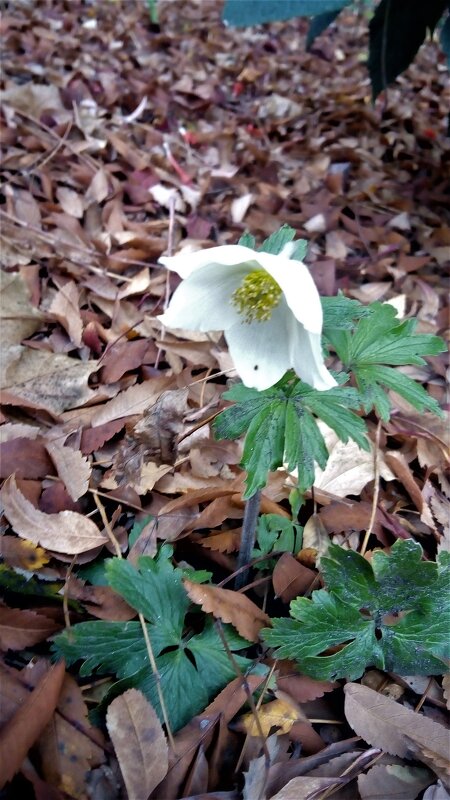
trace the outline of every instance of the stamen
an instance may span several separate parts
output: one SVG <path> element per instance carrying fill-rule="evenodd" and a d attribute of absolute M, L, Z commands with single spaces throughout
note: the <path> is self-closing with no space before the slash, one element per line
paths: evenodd
<path fill-rule="evenodd" d="M 244 321 L 250 323 L 256 321 L 266 321 L 270 319 L 273 309 L 278 305 L 282 292 L 281 288 L 274 279 L 263 269 L 253 271 L 246 275 L 241 284 L 234 292 L 232 296 L 232 302 L 240 314 L 244 317 Z"/>

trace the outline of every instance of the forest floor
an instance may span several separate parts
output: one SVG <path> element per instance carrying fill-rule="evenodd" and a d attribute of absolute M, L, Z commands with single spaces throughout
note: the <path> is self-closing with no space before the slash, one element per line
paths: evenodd
<path fill-rule="evenodd" d="M 328 439 L 330 458 L 293 522 L 303 534 L 300 550 L 278 553 L 252 570 L 249 587 L 232 590 L 244 510 L 241 441 L 215 440 L 210 420 L 226 405 L 222 395 L 235 376 L 222 335 L 162 332 L 158 319 L 179 279 L 158 264 L 160 255 L 234 243 L 248 230 L 260 243 L 285 222 L 309 243 L 306 261 L 322 295 L 393 303 L 400 318 L 416 318 L 419 332 L 448 336 L 448 298 L 444 273 L 450 262 L 450 147 L 446 136 L 450 94 L 448 71 L 435 40 L 423 46 L 413 64 L 373 105 L 367 69 L 367 17 L 348 13 L 305 52 L 306 22 L 297 19 L 246 29 L 230 29 L 221 24 L 221 2 L 158 2 L 158 25 L 140 0 L 19 0 L 3 4 L 1 235 L 2 408 L 0 429 L 2 500 L 0 640 L 0 739 L 2 798 L 120 800 L 301 798 L 446 800 L 449 783 L 446 708 L 450 693 L 446 676 L 402 676 L 370 668 L 354 683 L 314 680 L 258 644 L 258 632 L 271 616 L 288 616 L 289 601 L 318 587 L 317 557 L 334 541 L 356 551 L 370 529 L 368 554 L 410 537 L 421 543 L 426 561 L 450 547 L 446 469 L 449 448 L 444 353 L 406 370 L 442 405 L 444 418 L 416 412 L 396 395 L 390 422 L 368 421 L 373 453 Z M 261 500 L 261 555 L 264 524 L 290 524 L 292 477 L 280 470 L 270 475 Z M 204 597 L 194 581 L 181 583 L 187 569 L 209 572 L 215 589 Z M 226 650 L 221 622 L 230 623 L 247 642 Z M 137 572 L 137 557 L 158 555 L 157 567 Z M 174 636 L 172 646 L 158 652 L 158 626 Z M 63 633 L 66 661 L 55 661 L 53 640 Z M 147 632 L 151 633 L 160 678 L 155 678 Z"/>

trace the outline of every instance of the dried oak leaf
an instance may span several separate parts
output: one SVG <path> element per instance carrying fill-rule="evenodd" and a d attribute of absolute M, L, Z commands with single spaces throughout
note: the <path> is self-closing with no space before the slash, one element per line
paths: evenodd
<path fill-rule="evenodd" d="M 119 763 L 129 798 L 146 798 L 165 777 L 168 769 L 168 744 L 156 712 L 142 693 L 135 689 L 129 689 L 125 693 L 114 699 L 107 709 L 106 723 Z"/>
<path fill-rule="evenodd" d="M 40 327 L 43 316 L 30 302 L 28 289 L 20 274 L 10 274 L 0 271 L 0 315 L 2 335 L 2 352 L 12 345 L 19 345 L 22 340 L 30 336 Z"/>
<path fill-rule="evenodd" d="M 183 582 L 188 595 L 193 602 L 200 605 L 205 612 L 212 614 L 226 623 L 231 623 L 237 630 L 239 634 L 247 640 L 256 642 L 261 628 L 266 625 L 270 625 L 270 618 L 249 599 L 244 595 L 237 592 L 219 587 L 195 583 L 185 578 Z"/>
<path fill-rule="evenodd" d="M 51 515 L 43 513 L 34 507 L 17 488 L 15 477 L 11 476 L 4 484 L 0 492 L 0 499 L 4 507 L 4 512 L 14 530 L 18 535 L 55 552 L 73 555 L 83 553 L 106 543 L 108 539 L 91 520 L 76 512 L 66 511 Z"/>

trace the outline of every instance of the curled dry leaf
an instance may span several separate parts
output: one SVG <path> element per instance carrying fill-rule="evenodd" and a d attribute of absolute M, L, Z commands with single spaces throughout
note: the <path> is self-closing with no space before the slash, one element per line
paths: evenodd
<path fill-rule="evenodd" d="M 55 552 L 73 555 L 83 553 L 106 543 L 107 538 L 90 519 L 76 512 L 66 511 L 51 515 L 43 513 L 34 507 L 24 496 L 17 487 L 14 476 L 11 476 L 4 484 L 0 492 L 0 498 L 4 508 L 4 512 L 16 533 L 20 536 Z"/>
<path fill-rule="evenodd" d="M 291 780 L 278 792 L 269 799 L 272 800 L 312 800 L 319 792 L 323 792 L 330 787 L 343 782 L 338 778 L 330 778 L 318 777 L 300 776 Z"/>
<path fill-rule="evenodd" d="M 61 325 L 66 331 L 71 341 L 76 347 L 80 347 L 82 343 L 82 336 L 83 326 L 79 308 L 79 292 L 77 286 L 73 281 L 69 281 L 57 292 L 50 305 L 48 311 Z"/>
<path fill-rule="evenodd" d="M 419 793 L 431 783 L 433 776 L 429 770 L 408 765 L 403 766 L 396 764 L 389 765 L 377 764 L 366 773 L 358 775 L 358 789 L 362 800 L 384 800 L 389 797 L 398 800 L 414 800 Z"/>
<path fill-rule="evenodd" d="M 252 711 L 248 712 L 239 720 L 238 725 L 239 730 L 244 730 L 249 736 L 256 737 L 261 735 L 268 737 L 272 728 L 276 730 L 277 735 L 289 733 L 295 722 L 300 718 L 306 719 L 297 705 L 282 698 L 278 698 L 261 706 L 257 712 L 257 716 L 259 721 L 258 725 L 255 715 Z"/>
<path fill-rule="evenodd" d="M 450 765 L 448 759 L 450 740 L 450 733 L 445 727 L 400 705 L 395 701 L 367 687 L 349 682 L 344 688 L 345 696 L 345 713 L 347 720 L 356 733 L 373 746 L 378 747 L 391 754 L 406 758 L 416 758 L 427 764 L 442 778 L 447 781 L 450 777 Z"/>
<path fill-rule="evenodd" d="M 244 595 L 231 590 L 224 589 L 220 587 L 205 585 L 201 585 L 186 579 L 183 582 L 189 597 L 195 603 L 199 604 L 206 613 L 211 613 L 225 623 L 231 623 L 244 638 L 250 641 L 257 641 L 260 629 L 265 626 L 270 625 L 270 618 L 250 600 Z"/>
<path fill-rule="evenodd" d="M 72 500 L 76 501 L 86 493 L 88 489 L 91 472 L 91 468 L 89 463 L 79 450 L 75 450 L 70 447 L 58 445 L 54 442 L 46 442 L 46 448 L 57 470 L 59 476 L 63 482 Z"/>
<path fill-rule="evenodd" d="M 154 709 L 142 693 L 135 689 L 130 689 L 112 701 L 108 708 L 106 719 L 107 728 L 114 746 L 126 787 L 129 800 L 145 800 L 166 775 L 168 768 L 168 745 L 160 722 Z"/>

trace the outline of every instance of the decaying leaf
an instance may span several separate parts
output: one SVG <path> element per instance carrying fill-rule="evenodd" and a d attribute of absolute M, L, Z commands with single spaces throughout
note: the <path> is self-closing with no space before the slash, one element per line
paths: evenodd
<path fill-rule="evenodd" d="M 432 782 L 433 774 L 427 769 L 407 765 L 403 766 L 394 764 L 390 765 L 374 765 L 367 773 L 358 775 L 358 788 L 362 800 L 384 800 L 388 797 L 398 800 L 415 800 L 418 794 Z"/>
<path fill-rule="evenodd" d="M 79 293 L 76 285 L 73 281 L 69 281 L 58 291 L 51 303 L 48 310 L 53 317 L 58 320 L 69 336 L 70 339 L 76 347 L 80 347 L 82 342 L 82 333 L 83 327 L 79 307 Z"/>
<path fill-rule="evenodd" d="M 10 780 L 19 769 L 30 748 L 36 741 L 50 720 L 57 704 L 65 674 L 64 661 L 60 662 L 50 667 L 39 683 L 26 700 L 0 730 L 0 787 Z"/>
<path fill-rule="evenodd" d="M 330 787 L 343 782 L 337 778 L 310 777 L 306 775 L 295 778 L 291 780 L 278 792 L 269 799 L 272 800 L 313 800 L 319 792 L 323 792 Z"/>
<path fill-rule="evenodd" d="M 276 729 L 277 735 L 285 734 L 289 732 L 294 724 L 298 719 L 305 719 L 299 707 L 293 702 L 288 702 L 287 699 L 279 698 L 262 705 L 257 712 L 259 726 L 256 720 L 253 712 L 249 712 L 240 719 L 238 724 L 240 729 L 244 730 L 249 736 L 261 736 L 268 737 L 272 729 Z"/>
<path fill-rule="evenodd" d="M 24 496 L 17 487 L 14 476 L 11 476 L 4 484 L 0 492 L 0 497 L 4 507 L 4 512 L 16 533 L 20 536 L 53 551 L 73 555 L 82 553 L 104 544 L 108 541 L 107 536 L 101 532 L 92 520 L 76 512 L 66 511 L 51 515 L 40 512 Z"/>
<path fill-rule="evenodd" d="M 244 595 L 231 590 L 218 587 L 195 583 L 185 578 L 183 583 L 191 600 L 200 605 L 205 612 L 212 614 L 226 623 L 231 623 L 244 638 L 250 641 L 257 641 L 260 629 L 265 625 L 270 624 L 270 618 L 250 600 Z"/>
<path fill-rule="evenodd" d="M 427 764 L 442 778 L 447 781 L 450 777 L 450 764 L 448 758 L 450 742 L 450 731 L 422 714 L 417 714 L 389 698 L 367 687 L 349 682 L 345 687 L 345 713 L 349 723 L 356 733 L 373 746 L 379 747 L 390 754 L 406 758 L 416 758 Z"/>
<path fill-rule="evenodd" d="M 46 443 L 46 448 L 57 470 L 59 476 L 63 482 L 72 500 L 76 501 L 86 493 L 88 489 L 91 471 L 91 467 L 88 461 L 79 451 L 66 446 L 62 446 L 52 441 Z"/>
<path fill-rule="evenodd" d="M 19 345 L 22 340 L 32 335 L 42 324 L 42 315 L 31 303 L 29 299 L 29 293 L 24 281 L 20 274 L 14 273 L 10 274 L 0 271 L 0 316 L 2 335 L 1 343 L 3 359 L 11 346 Z"/>
<path fill-rule="evenodd" d="M 145 800 L 166 775 L 168 768 L 168 744 L 157 715 L 150 703 L 141 692 L 135 689 L 130 689 L 112 701 L 108 708 L 106 719 L 107 727 L 117 755 L 127 791 L 130 800 Z"/>
<path fill-rule="evenodd" d="M 0 648 L 3 650 L 19 650 L 33 645 L 46 639 L 61 628 L 60 626 L 51 619 L 41 614 L 26 610 L 9 608 L 0 605 Z"/>

